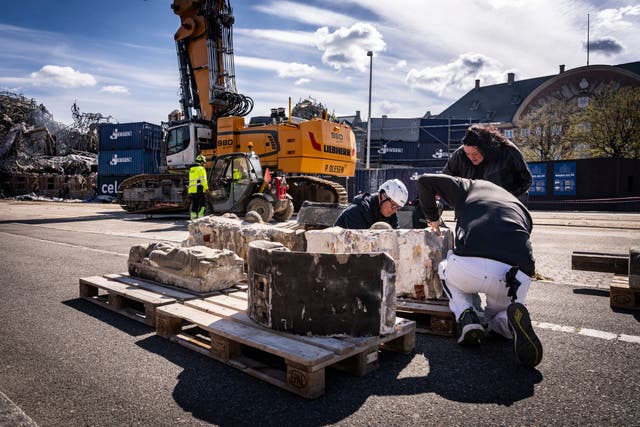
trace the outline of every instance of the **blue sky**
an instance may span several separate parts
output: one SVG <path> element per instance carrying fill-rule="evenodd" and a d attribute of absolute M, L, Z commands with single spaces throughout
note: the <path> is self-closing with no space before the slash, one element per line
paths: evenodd
<path fill-rule="evenodd" d="M 234 39 L 236 81 L 239 92 L 255 99 L 254 115 L 268 115 L 269 109 L 312 96 L 338 115 L 352 115 L 359 109 L 364 120 L 368 110 L 369 66 L 368 50 L 373 51 L 372 116 L 413 117 L 439 113 L 473 87 L 476 78 L 484 85 L 506 82 L 507 73 L 514 72 L 517 80 L 555 74 L 562 63 L 569 69 L 586 65 L 587 13 L 590 17 L 590 64 L 620 64 L 640 60 L 640 5 L 637 1 L 525 0 L 346 0 L 262 1 L 230 0 L 235 14 Z M 159 124 L 178 104 L 178 71 L 173 35 L 181 24 L 170 8 L 171 0 L 49 1 L 24 0 L 4 2 L 0 16 L 0 88 L 35 98 L 52 112 L 55 120 L 71 124 L 71 106 L 75 100 L 81 111 L 108 114 L 119 122 L 146 121 Z"/>

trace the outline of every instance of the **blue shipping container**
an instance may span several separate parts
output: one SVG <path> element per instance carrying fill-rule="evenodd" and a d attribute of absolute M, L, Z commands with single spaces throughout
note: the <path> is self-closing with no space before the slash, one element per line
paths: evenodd
<path fill-rule="evenodd" d="M 144 173 L 158 173 L 161 162 L 161 150 L 111 150 L 107 151 L 100 151 L 98 155 L 98 175 L 111 176 L 134 175 Z"/>
<path fill-rule="evenodd" d="M 159 150 L 161 146 L 162 138 L 162 130 L 161 126 L 152 124 L 145 122 L 135 122 L 133 123 L 107 124 L 100 125 L 99 130 L 99 151 L 144 149 Z"/>
<path fill-rule="evenodd" d="M 97 184 L 97 188 L 96 190 L 98 195 L 109 196 L 115 197 L 118 187 L 123 181 L 132 175 L 116 176 L 110 176 L 98 175 Z"/>
<path fill-rule="evenodd" d="M 438 166 L 443 167 L 449 156 L 449 147 L 445 144 L 437 143 L 404 142 L 400 141 L 389 141 L 380 145 L 377 151 L 381 164 L 391 164 L 417 166 Z"/>

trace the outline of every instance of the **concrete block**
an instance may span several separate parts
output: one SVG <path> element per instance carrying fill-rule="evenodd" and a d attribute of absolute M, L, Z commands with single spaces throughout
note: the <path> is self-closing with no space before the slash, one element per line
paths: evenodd
<path fill-rule="evenodd" d="M 437 273 L 438 263 L 445 258 L 448 250 L 453 249 L 453 233 L 447 229 L 443 229 L 443 236 L 437 236 L 434 232 L 424 229 L 372 230 L 353 230 L 334 227 L 321 230 L 310 230 L 305 233 L 307 244 L 307 252 L 315 253 L 351 254 L 355 253 L 386 252 L 396 261 L 396 288 L 397 296 L 419 299 L 442 298 L 442 286 Z"/>
<path fill-rule="evenodd" d="M 242 220 L 232 215 L 227 216 L 208 216 L 193 222 L 189 224 L 189 236 L 184 245 L 188 247 L 191 246 L 202 245 L 210 248 L 231 250 L 245 260 L 247 260 L 248 246 L 252 241 L 263 240 L 278 242 L 293 251 L 305 251 L 306 246 L 304 230 L 293 221 L 275 224 L 263 223 L 250 223 Z"/>
<path fill-rule="evenodd" d="M 182 247 L 172 243 L 156 242 L 145 245 L 138 245 L 131 247 L 128 262 L 128 269 L 130 275 L 152 280 L 160 283 L 184 288 L 196 292 L 208 292 L 226 288 L 245 279 L 244 266 L 244 260 L 230 250 L 213 249 L 204 246 Z"/>
<path fill-rule="evenodd" d="M 249 317 L 264 326 L 276 330 L 302 335 L 320 335 L 377 336 L 394 332 L 396 305 L 395 278 L 395 263 L 386 253 L 367 253 L 339 254 L 292 252 L 279 243 L 264 241 L 255 241 L 249 244 L 248 269 L 248 291 Z"/>

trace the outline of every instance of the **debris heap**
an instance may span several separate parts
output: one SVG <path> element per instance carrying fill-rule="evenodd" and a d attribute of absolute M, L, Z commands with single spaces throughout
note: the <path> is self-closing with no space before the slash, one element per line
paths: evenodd
<path fill-rule="evenodd" d="M 0 92 L 0 196 L 14 196 L 31 193 L 52 197 L 87 197 L 91 192 L 96 170 L 98 141 L 97 128 L 100 123 L 110 122 L 111 118 L 98 114 L 81 114 L 74 103 L 73 110 L 74 124 L 69 126 L 54 121 L 52 115 L 43 104 L 38 104 L 35 99 L 11 92 Z"/>

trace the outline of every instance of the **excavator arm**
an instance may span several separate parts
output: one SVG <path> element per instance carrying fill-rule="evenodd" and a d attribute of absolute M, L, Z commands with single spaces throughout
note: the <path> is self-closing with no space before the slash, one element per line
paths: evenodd
<path fill-rule="evenodd" d="M 232 30 L 234 19 L 229 0 L 174 0 L 171 9 L 180 17 L 181 25 L 174 36 L 179 65 L 181 94 L 180 102 L 184 119 L 202 119 L 215 123 L 218 118 L 226 116 L 243 116 L 249 114 L 253 107 L 252 99 L 237 92 L 235 80 L 233 42 Z"/>

